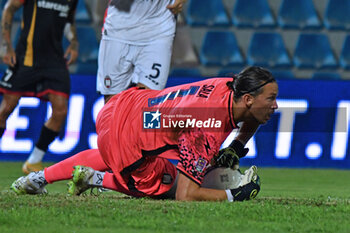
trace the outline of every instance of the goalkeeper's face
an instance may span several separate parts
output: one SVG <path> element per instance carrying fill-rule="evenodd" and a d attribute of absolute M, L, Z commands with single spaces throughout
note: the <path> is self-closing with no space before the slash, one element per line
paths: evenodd
<path fill-rule="evenodd" d="M 278 107 L 276 99 L 278 92 L 278 86 L 276 82 L 272 82 L 264 86 L 263 89 L 262 93 L 252 98 L 250 109 L 251 114 L 254 119 L 261 124 L 265 124 L 271 117 L 271 116 Z"/>

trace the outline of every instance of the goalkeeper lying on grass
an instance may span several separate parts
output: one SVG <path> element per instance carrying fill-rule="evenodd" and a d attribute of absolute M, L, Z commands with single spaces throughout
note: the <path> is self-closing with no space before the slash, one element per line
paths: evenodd
<path fill-rule="evenodd" d="M 260 190 L 259 181 L 255 166 L 251 167 L 243 177 L 243 182 L 236 188 L 224 190 L 201 187 L 204 175 L 210 166 L 234 168 L 238 163 L 240 158 L 245 156 L 248 151 L 244 146 L 257 130 L 260 124 L 266 123 L 277 108 L 276 98 L 278 91 L 277 83 L 269 71 L 259 67 L 248 67 L 233 78 L 215 78 L 165 89 L 160 91 L 132 88 L 112 97 L 99 113 L 96 123 L 98 138 L 98 149 L 86 150 L 43 170 L 18 179 L 10 186 L 17 194 L 39 194 L 46 193 L 45 185 L 56 181 L 72 179 L 69 183 L 69 194 L 78 195 L 92 187 L 101 187 L 117 191 L 134 197 L 171 198 L 188 201 L 199 200 L 216 201 L 220 200 L 237 201 L 253 199 Z M 232 130 L 236 128 L 239 122 L 243 122 L 235 139 L 228 148 L 219 151 L 220 146 Z M 176 159 L 180 162 L 175 166 L 168 159 Z"/>

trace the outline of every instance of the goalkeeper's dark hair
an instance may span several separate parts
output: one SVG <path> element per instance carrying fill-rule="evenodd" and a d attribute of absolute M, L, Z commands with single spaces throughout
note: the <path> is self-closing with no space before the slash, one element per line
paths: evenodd
<path fill-rule="evenodd" d="M 253 96 L 255 96 L 259 95 L 263 91 L 262 87 L 269 83 L 274 82 L 276 82 L 275 78 L 272 75 L 268 70 L 261 67 L 253 66 L 251 66 L 244 69 L 238 74 L 233 77 L 233 81 L 227 82 L 227 86 L 234 91 L 234 97 L 235 101 L 239 100 L 241 96 L 248 93 Z"/>

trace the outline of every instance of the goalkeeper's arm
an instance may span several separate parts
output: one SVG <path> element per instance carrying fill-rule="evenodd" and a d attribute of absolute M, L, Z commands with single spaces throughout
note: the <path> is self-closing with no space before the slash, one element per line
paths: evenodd
<path fill-rule="evenodd" d="M 204 188 L 194 182 L 188 177 L 180 172 L 179 174 L 176 192 L 176 200 L 187 201 L 221 201 L 228 200 L 229 202 L 236 201 L 243 201 L 247 200 L 254 199 L 260 190 L 260 185 L 253 181 L 243 186 L 241 186 L 235 189 L 222 190 L 216 189 Z"/>
<path fill-rule="evenodd" d="M 66 38 L 71 42 L 65 52 L 65 55 L 64 55 L 67 60 L 67 65 L 69 65 L 73 63 L 77 60 L 78 56 L 79 43 L 77 37 L 77 33 L 75 25 L 71 23 L 66 23 L 64 30 L 64 34 Z"/>
<path fill-rule="evenodd" d="M 239 141 L 245 146 L 246 144 L 255 133 L 259 127 L 259 123 L 250 121 L 244 121 L 238 131 L 238 133 L 236 137 L 235 136 L 235 140 Z"/>

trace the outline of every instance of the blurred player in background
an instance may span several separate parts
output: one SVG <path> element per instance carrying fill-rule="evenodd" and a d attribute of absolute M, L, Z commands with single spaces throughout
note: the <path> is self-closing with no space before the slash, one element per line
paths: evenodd
<path fill-rule="evenodd" d="M 37 194 L 46 193 L 45 185 L 56 181 L 70 179 L 73 171 L 73 179 L 69 184 L 69 193 L 78 195 L 91 187 L 103 187 L 137 197 L 149 196 L 154 198 L 163 197 L 171 197 L 180 200 L 220 200 L 239 201 L 253 199 L 260 190 L 259 179 L 255 166 L 251 167 L 245 175 L 244 182 L 237 188 L 225 190 L 203 188 L 201 185 L 206 171 L 212 166 L 236 168 L 240 158 L 248 154 L 248 149 L 244 147 L 248 140 L 254 135 L 260 124 L 265 124 L 278 107 L 276 100 L 278 89 L 277 83 L 269 71 L 259 67 L 248 67 L 242 71 L 234 78 L 215 78 L 169 88 L 160 91 L 156 90 L 146 90 L 135 87 L 125 91 L 111 98 L 99 113 L 96 125 L 98 136 L 98 149 L 86 150 L 41 171 L 18 178 L 12 185 L 12 189 L 18 194 L 24 194 L 28 193 Z M 156 123 L 161 124 L 161 118 L 166 119 L 165 110 L 168 115 L 173 115 L 175 120 L 181 114 L 190 114 L 194 116 L 190 120 L 202 119 L 217 122 L 208 127 L 194 126 L 173 127 L 167 130 L 164 126 L 158 128 Z M 229 147 L 219 151 L 221 145 L 233 129 L 237 128 L 238 122 L 243 122 L 238 134 Z M 149 123 L 154 123 L 156 127 L 149 129 L 144 116 L 150 114 Z M 176 167 L 167 159 L 175 159 L 179 161 Z M 105 172 L 110 169 L 113 173 Z M 152 107 L 153 111 L 148 110 Z"/>
<path fill-rule="evenodd" d="M 156 0 L 152 1 L 140 0 L 111 0 L 108 7 L 102 33 L 102 39 L 100 43 L 98 63 L 97 86 L 97 91 L 105 96 L 105 103 L 112 96 L 119 93 L 134 84 L 143 87 L 158 90 L 165 88 L 169 72 L 173 43 L 176 27 L 176 14 L 182 10 L 183 4 L 188 0 Z"/>
<path fill-rule="evenodd" d="M 0 82 L 0 91 L 3 95 L 2 101 L 0 107 L 0 135 L 2 136 L 6 128 L 6 120 L 18 104 L 21 96 L 34 96 L 49 101 L 52 106 L 52 115 L 45 123 L 41 130 L 40 136 L 31 154 L 23 166 L 23 172 L 26 173 L 43 169 L 41 161 L 48 148 L 49 145 L 58 135 L 66 118 L 68 101 L 70 90 L 70 77 L 68 71 L 67 66 L 75 61 L 78 55 L 78 42 L 74 22 L 74 15 L 78 0 L 52 1 L 24 0 L 8 0 L 3 11 L 2 18 L 2 53 L 3 62 L 9 66 Z M 23 7 L 23 15 L 22 28 L 19 40 L 16 46 L 16 50 L 12 47 L 11 38 L 12 23 L 14 14 L 21 7 Z M 64 32 L 70 43 L 64 55 L 62 45 L 62 39 Z"/>

